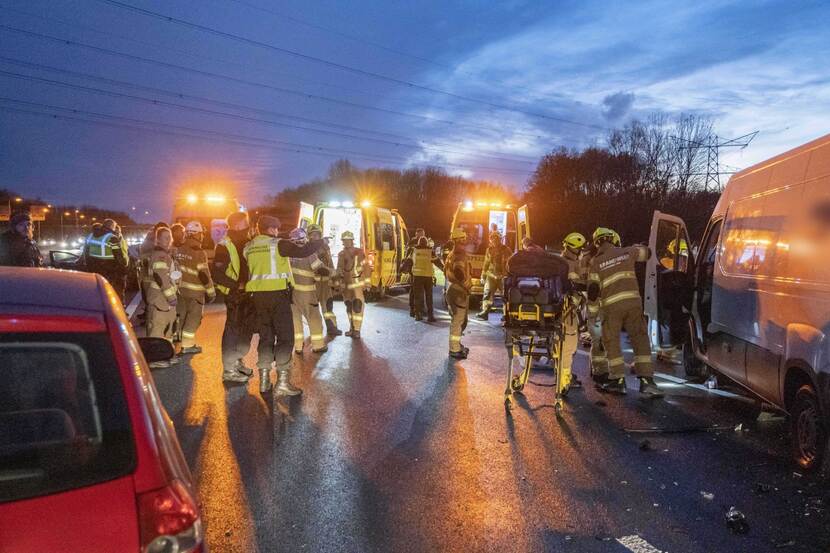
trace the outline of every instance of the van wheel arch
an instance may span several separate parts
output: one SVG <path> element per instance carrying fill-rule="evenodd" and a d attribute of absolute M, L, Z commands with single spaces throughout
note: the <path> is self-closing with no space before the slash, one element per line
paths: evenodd
<path fill-rule="evenodd" d="M 810 374 L 809 369 L 805 368 L 802 363 L 790 364 L 785 377 L 784 392 L 785 407 L 789 415 L 790 447 L 792 461 L 803 470 L 810 472 L 822 472 L 826 475 L 828 461 L 830 457 L 826 408 L 822 403 L 818 389 Z"/>

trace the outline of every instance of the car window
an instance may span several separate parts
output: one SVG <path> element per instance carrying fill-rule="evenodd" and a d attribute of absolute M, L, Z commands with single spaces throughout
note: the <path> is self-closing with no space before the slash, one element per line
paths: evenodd
<path fill-rule="evenodd" d="M 674 270 L 682 272 L 687 272 L 689 268 L 689 263 L 690 247 L 688 238 L 682 225 L 676 222 L 665 220 L 659 220 L 658 225 L 655 248 L 657 257 L 660 264 L 665 270 Z"/>
<path fill-rule="evenodd" d="M 0 336 L 0 433 L 0 502 L 40 496 L 106 481 L 130 473 L 135 463 L 134 447 L 124 392 L 107 334 L 63 334 L 7 334 Z"/>

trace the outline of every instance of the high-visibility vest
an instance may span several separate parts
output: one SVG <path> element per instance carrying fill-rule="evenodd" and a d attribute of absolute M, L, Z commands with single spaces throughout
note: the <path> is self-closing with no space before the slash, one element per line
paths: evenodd
<path fill-rule="evenodd" d="M 235 245 L 231 239 L 226 236 L 219 243 L 226 248 L 229 254 L 230 262 L 225 269 L 225 275 L 229 278 L 238 282 L 241 264 L 239 253 Z M 217 284 L 216 287 L 221 292 L 226 295 L 230 293 L 230 289 L 225 286 Z"/>
<path fill-rule="evenodd" d="M 109 242 L 109 240 L 114 234 L 110 232 L 105 234 L 102 236 L 97 238 L 92 234 L 89 235 L 86 240 L 86 245 L 90 256 L 99 259 L 114 259 L 114 255 L 112 250 L 112 246 Z"/>
<path fill-rule="evenodd" d="M 280 255 L 278 247 L 279 239 L 266 235 L 258 235 L 245 246 L 243 255 L 247 262 L 249 270 L 249 277 L 245 287 L 246 292 L 260 292 L 285 290 L 293 283 L 289 258 Z"/>
<path fill-rule="evenodd" d="M 420 277 L 433 277 L 432 264 L 432 252 L 430 249 L 422 248 L 415 248 L 413 251 L 413 258 L 412 275 Z"/>

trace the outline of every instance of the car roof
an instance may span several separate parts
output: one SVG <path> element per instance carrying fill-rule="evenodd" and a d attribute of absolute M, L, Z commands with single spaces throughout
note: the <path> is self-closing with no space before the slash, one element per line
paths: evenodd
<path fill-rule="evenodd" d="M 12 306 L 23 306 L 92 311 L 101 312 L 105 311 L 104 290 L 97 274 L 55 269 L 25 268 L 17 267 L 0 267 L 0 308 Z"/>

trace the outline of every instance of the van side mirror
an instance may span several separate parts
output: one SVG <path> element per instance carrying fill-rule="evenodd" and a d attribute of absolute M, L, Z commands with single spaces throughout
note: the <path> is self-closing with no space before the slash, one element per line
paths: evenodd
<path fill-rule="evenodd" d="M 138 337 L 139 345 L 147 362 L 150 363 L 169 360 L 175 355 L 175 351 L 171 342 L 163 338 L 155 337 Z"/>

